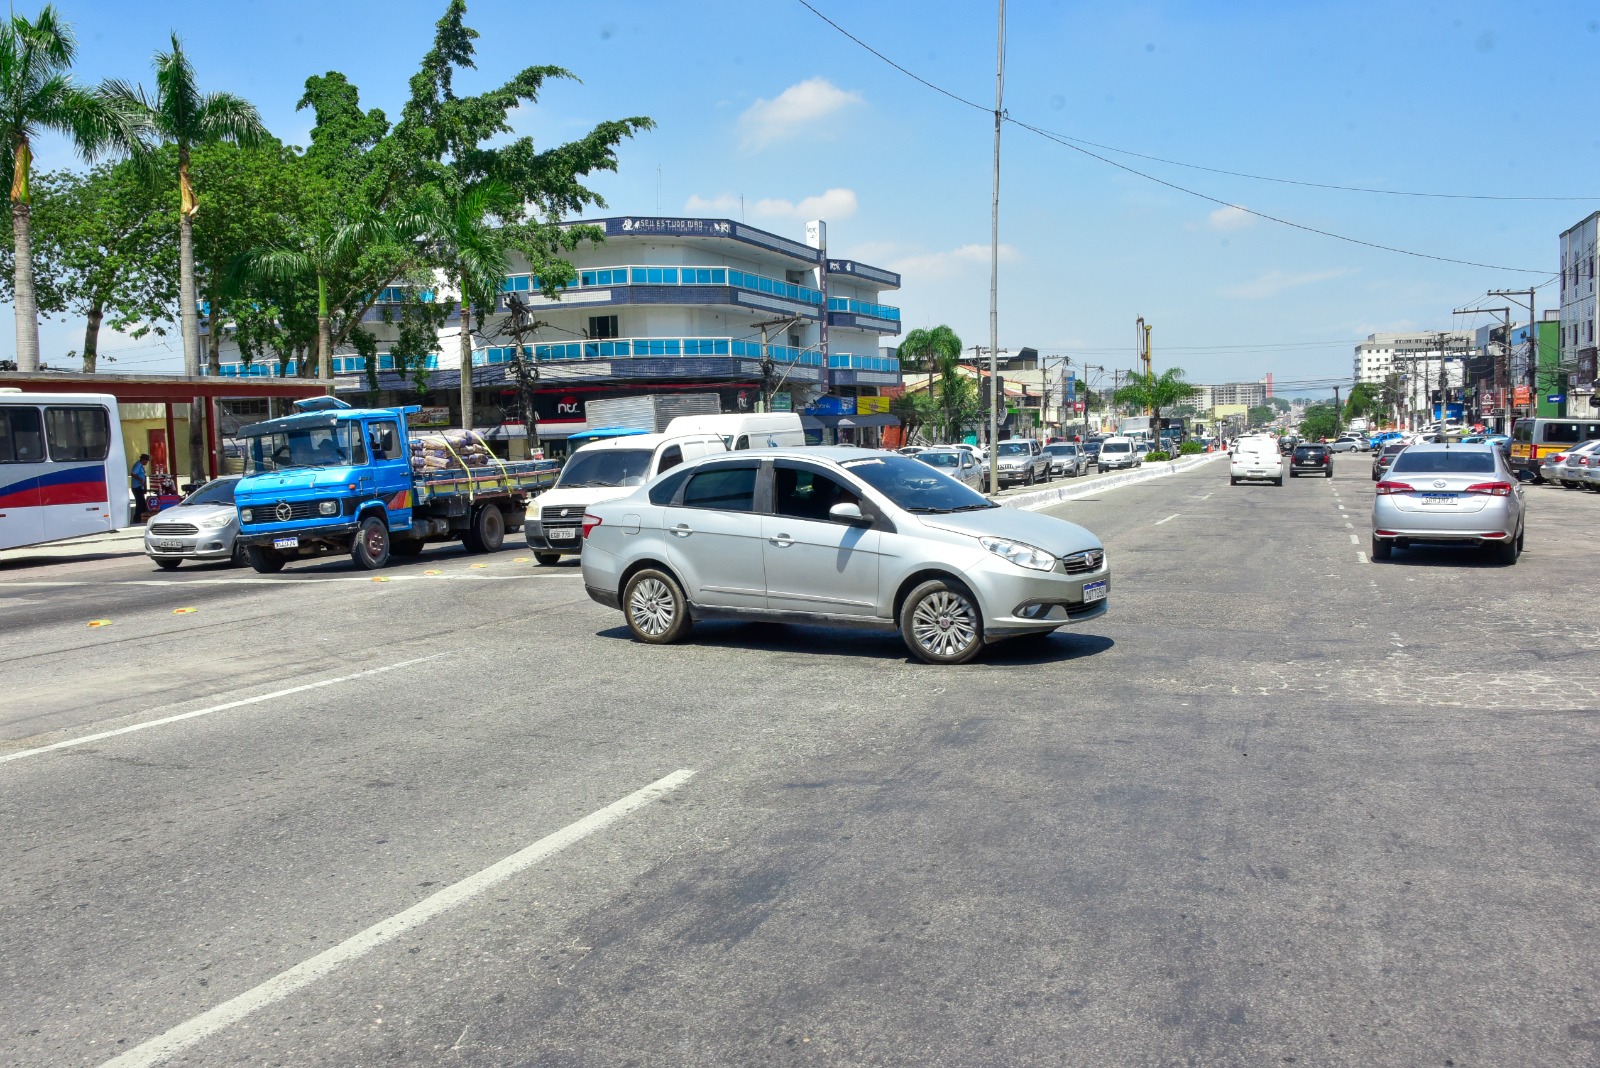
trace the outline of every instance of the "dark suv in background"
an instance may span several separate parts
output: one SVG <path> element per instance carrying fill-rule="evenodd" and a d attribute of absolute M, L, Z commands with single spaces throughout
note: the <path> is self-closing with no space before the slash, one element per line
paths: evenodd
<path fill-rule="evenodd" d="M 1405 443 L 1398 441 L 1393 441 L 1379 448 L 1374 454 L 1372 468 L 1372 480 L 1376 482 L 1381 480 L 1392 465 L 1396 457 L 1406 447 Z"/>
<path fill-rule="evenodd" d="M 1331 479 L 1332 471 L 1332 454 L 1328 446 L 1321 444 L 1301 444 L 1294 447 L 1290 456 L 1289 472 L 1290 478 L 1303 474 L 1320 474 Z"/>

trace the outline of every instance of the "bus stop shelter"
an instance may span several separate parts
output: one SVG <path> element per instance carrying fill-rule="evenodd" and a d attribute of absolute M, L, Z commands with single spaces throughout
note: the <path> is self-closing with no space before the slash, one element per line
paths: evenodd
<path fill-rule="evenodd" d="M 176 442 L 174 406 L 197 404 L 202 412 L 206 478 L 214 478 L 224 470 L 218 404 L 221 400 L 278 399 L 289 401 L 327 395 L 329 384 L 315 379 L 160 375 L 88 374 L 64 372 L 0 373 L 0 388 L 15 388 L 27 392 L 110 394 L 121 404 L 153 404 L 162 406 L 165 414 L 166 440 L 170 450 Z"/>

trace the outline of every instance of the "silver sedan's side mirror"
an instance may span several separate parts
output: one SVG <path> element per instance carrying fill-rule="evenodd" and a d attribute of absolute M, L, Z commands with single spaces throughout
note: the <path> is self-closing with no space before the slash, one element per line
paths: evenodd
<path fill-rule="evenodd" d="M 859 505 L 852 503 L 840 503 L 832 506 L 829 511 L 829 520 L 856 525 L 866 524 L 870 522 L 864 515 Z"/>

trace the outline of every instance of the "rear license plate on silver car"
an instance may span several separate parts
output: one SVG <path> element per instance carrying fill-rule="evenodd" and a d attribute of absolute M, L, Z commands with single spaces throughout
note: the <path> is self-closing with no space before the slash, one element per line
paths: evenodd
<path fill-rule="evenodd" d="M 1106 598 L 1108 594 L 1108 582 L 1104 579 L 1084 585 L 1083 590 L 1084 603 L 1096 602 Z"/>
<path fill-rule="evenodd" d="M 1457 504 L 1457 499 L 1455 495 L 1449 494 L 1423 494 L 1422 499 L 1423 503 L 1429 505 L 1436 505 L 1453 506 Z"/>

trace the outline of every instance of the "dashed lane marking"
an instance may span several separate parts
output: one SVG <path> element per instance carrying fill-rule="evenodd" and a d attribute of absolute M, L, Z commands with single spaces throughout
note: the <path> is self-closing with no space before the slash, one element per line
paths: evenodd
<path fill-rule="evenodd" d="M 1360 540 L 1355 534 L 1351 534 L 1350 537 L 1351 544 L 1356 545 L 1360 545 Z"/>
<path fill-rule="evenodd" d="M 149 721 L 17 752 L 0 754 L 0 763 L 4 763 L 82 745 L 155 727 L 267 701 L 290 695 L 384 673 L 449 655 L 445 652 L 426 656 L 319 681 L 300 685 Z"/>
<path fill-rule="evenodd" d="M 1163 525 L 1171 520 L 1179 517 L 1182 513 L 1176 513 L 1163 519 L 1157 521 L 1152 525 Z"/>
<path fill-rule="evenodd" d="M 1369 562 L 1365 553 L 1358 551 L 1357 556 L 1359 563 L 1364 564 Z"/>
<path fill-rule="evenodd" d="M 379 947 L 473 899 L 480 894 L 611 825 L 682 786 L 696 773 L 682 768 L 549 835 L 404 910 L 369 927 L 341 943 L 277 975 L 259 985 L 110 1060 L 100 1068 L 150 1068 L 254 1013 L 329 975 Z"/>

